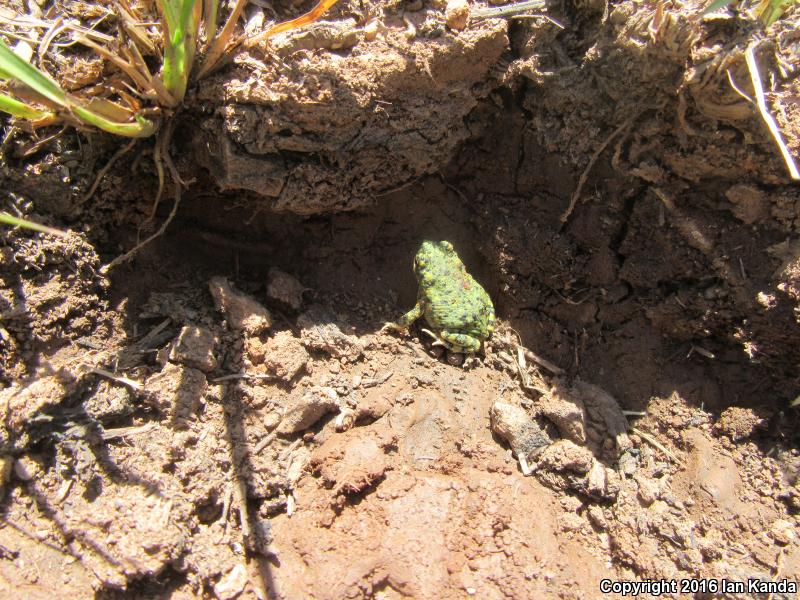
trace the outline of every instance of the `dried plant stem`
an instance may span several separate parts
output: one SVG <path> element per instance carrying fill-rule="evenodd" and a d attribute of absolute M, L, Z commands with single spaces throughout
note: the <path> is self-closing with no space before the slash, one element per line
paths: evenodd
<path fill-rule="evenodd" d="M 197 80 L 206 75 L 216 66 L 225 50 L 233 34 L 234 29 L 242 12 L 246 5 L 248 0 L 236 0 L 233 10 L 223 28 L 212 44 L 207 53 L 204 61 L 197 73 Z"/>
<path fill-rule="evenodd" d="M 766 105 L 762 83 L 754 50 L 756 44 L 750 44 L 745 52 L 745 57 L 753 86 L 756 99 L 756 103 L 762 118 L 766 124 L 773 138 L 778 146 L 789 171 L 790 177 L 794 180 L 800 180 L 800 173 L 796 164 L 784 141 L 779 128 L 776 122 L 770 113 Z"/>

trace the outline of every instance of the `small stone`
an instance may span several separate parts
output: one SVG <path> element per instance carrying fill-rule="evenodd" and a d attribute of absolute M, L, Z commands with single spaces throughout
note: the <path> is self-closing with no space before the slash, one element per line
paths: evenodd
<path fill-rule="evenodd" d="M 14 464 L 14 472 L 17 478 L 22 481 L 27 482 L 39 477 L 42 473 L 39 464 L 29 456 L 21 456 Z"/>
<path fill-rule="evenodd" d="M 301 372 L 306 370 L 310 357 L 304 346 L 300 342 L 290 331 L 281 331 L 265 343 L 264 364 L 268 371 L 280 379 L 287 382 L 291 381 Z"/>
<path fill-rule="evenodd" d="M 507 441 L 518 458 L 530 459 L 535 457 L 541 449 L 552 442 L 551 436 L 538 424 L 536 420 L 521 407 L 513 404 L 498 401 L 493 404 L 490 410 L 491 428 L 498 435 Z"/>
<path fill-rule="evenodd" d="M 281 417 L 279 413 L 275 411 L 271 411 L 262 416 L 262 423 L 269 432 L 276 427 L 281 422 Z"/>
<path fill-rule="evenodd" d="M 778 545 L 784 546 L 797 539 L 797 535 L 794 527 L 792 523 L 783 519 L 778 519 L 773 524 L 770 530 L 770 535 Z"/>
<path fill-rule="evenodd" d="M 448 0 L 445 10 L 445 18 L 447 26 L 453 30 L 459 31 L 466 28 L 469 17 L 469 5 L 467 0 Z"/>
<path fill-rule="evenodd" d="M 315 388 L 301 395 L 291 397 L 281 422 L 277 429 L 278 434 L 287 435 L 302 431 L 313 425 L 326 414 L 337 411 L 339 407 L 335 390 L 328 388 Z"/>
<path fill-rule="evenodd" d="M 459 367 L 463 365 L 465 358 L 464 354 L 452 352 L 448 352 L 446 359 L 447 364 L 451 366 Z"/>
<path fill-rule="evenodd" d="M 237 290 L 223 277 L 214 277 L 209 280 L 209 290 L 214 302 L 216 309 L 224 314 L 231 329 L 243 331 L 251 335 L 257 335 L 270 328 L 273 322 L 271 315 L 264 306 L 259 303 L 252 297 Z"/>
<path fill-rule="evenodd" d="M 98 386 L 96 392 L 84 401 L 83 410 L 94 419 L 102 423 L 127 416 L 133 413 L 135 409 L 134 396 L 130 388 L 103 379 Z"/>
<path fill-rule="evenodd" d="M 189 325 L 182 328 L 172 347 L 169 356 L 171 362 L 194 368 L 207 373 L 216 368 L 217 361 L 214 355 L 214 349 L 216 341 L 211 331 L 203 327 Z"/>
<path fill-rule="evenodd" d="M 586 443 L 586 430 L 585 425 L 586 417 L 584 405 L 578 394 L 572 393 L 568 387 L 558 383 L 549 394 L 544 394 L 537 404 L 545 417 L 556 425 L 562 437 L 569 439 L 579 445 Z"/>
<path fill-rule="evenodd" d="M 235 566 L 225 576 L 221 578 L 219 582 L 213 586 L 215 596 L 220 600 L 232 600 L 241 594 L 244 590 L 248 579 L 246 570 L 244 565 L 240 563 Z"/>
<path fill-rule="evenodd" d="M 297 318 L 297 325 L 301 330 L 301 343 L 308 348 L 326 353 L 345 362 L 355 362 L 363 355 L 363 347 L 357 337 L 344 334 L 336 316 L 324 307 L 320 305 L 313 305 Z"/>
<path fill-rule="evenodd" d="M 636 477 L 635 479 L 638 485 L 638 496 L 640 500 L 645 507 L 648 507 L 652 505 L 658 497 L 658 486 L 651 481 L 643 477 Z"/>
<path fill-rule="evenodd" d="M 296 312 L 301 310 L 303 302 L 302 294 L 309 289 L 304 286 L 295 278 L 291 275 L 273 267 L 269 270 L 267 289 L 267 297 L 271 300 L 280 304 Z"/>
<path fill-rule="evenodd" d="M 742 184 L 735 184 L 724 193 L 732 205 L 731 211 L 737 219 L 747 224 L 751 224 L 761 220 L 766 216 L 769 206 L 769 202 L 764 192 L 752 185 Z"/>
<path fill-rule="evenodd" d="M 593 504 L 588 506 L 587 512 L 589 519 L 595 527 L 601 530 L 607 530 L 608 525 L 603 508 L 595 504 Z"/>
<path fill-rule="evenodd" d="M 623 474 L 627 477 L 634 475 L 638 469 L 638 456 L 633 454 L 630 450 L 621 455 L 618 462 L 618 468 L 622 474 Z"/>

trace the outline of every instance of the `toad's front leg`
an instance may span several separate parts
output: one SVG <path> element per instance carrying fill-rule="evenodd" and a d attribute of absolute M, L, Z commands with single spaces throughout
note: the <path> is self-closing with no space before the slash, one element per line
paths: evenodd
<path fill-rule="evenodd" d="M 422 301 L 418 300 L 415 306 L 409 311 L 403 315 L 394 323 L 390 322 L 385 323 L 381 330 L 382 331 L 401 331 L 407 329 L 412 323 L 423 315 L 424 309 L 424 305 Z"/>

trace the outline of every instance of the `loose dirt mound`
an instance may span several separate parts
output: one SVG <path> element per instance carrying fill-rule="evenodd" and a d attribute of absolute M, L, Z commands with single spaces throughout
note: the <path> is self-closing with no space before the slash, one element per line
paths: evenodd
<path fill-rule="evenodd" d="M 146 144 L 115 165 L 90 201 L 81 201 L 96 167 L 116 150 L 113 140 L 70 135 L 34 146 L 23 136 L 6 148 L 3 177 L 15 207 L 32 218 L 80 231 L 61 241 L 4 229 L 0 251 L 0 478 L 4 527 L 0 527 L 0 589 L 7 596 L 49 597 L 56 588 L 77 597 L 446 598 L 599 597 L 601 579 L 791 580 L 800 571 L 798 413 L 787 404 L 798 395 L 800 358 L 800 197 L 757 110 L 740 94 L 754 94 L 743 52 L 753 40 L 771 105 L 792 154 L 800 152 L 798 44 L 795 7 L 763 36 L 752 21 L 728 13 L 699 18 L 699 9 L 654 3 L 568 4 L 547 8 L 551 19 L 476 20 L 458 32 L 445 26 L 445 3 L 376 3 L 367 10 L 341 1 L 328 21 L 246 54 L 191 93 L 174 141 L 189 189 L 168 234 L 142 250 L 133 263 L 104 274 L 99 266 L 143 237 L 156 182 Z M 501 327 L 478 357 L 439 353 L 416 328 L 407 337 L 381 334 L 381 325 L 412 305 L 417 292 L 410 261 L 423 238 L 449 240 L 494 300 Z"/>

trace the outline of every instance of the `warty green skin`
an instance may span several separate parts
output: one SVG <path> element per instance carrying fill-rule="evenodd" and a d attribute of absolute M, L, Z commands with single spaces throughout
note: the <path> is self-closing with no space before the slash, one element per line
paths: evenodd
<path fill-rule="evenodd" d="M 495 314 L 491 300 L 484 288 L 473 279 L 449 242 L 424 241 L 414 259 L 414 270 L 419 287 L 416 305 L 395 323 L 386 324 L 389 329 L 404 329 L 420 317 L 425 319 L 441 344 L 453 352 L 473 353 L 479 350 L 483 341 L 489 337 L 494 330 Z"/>

